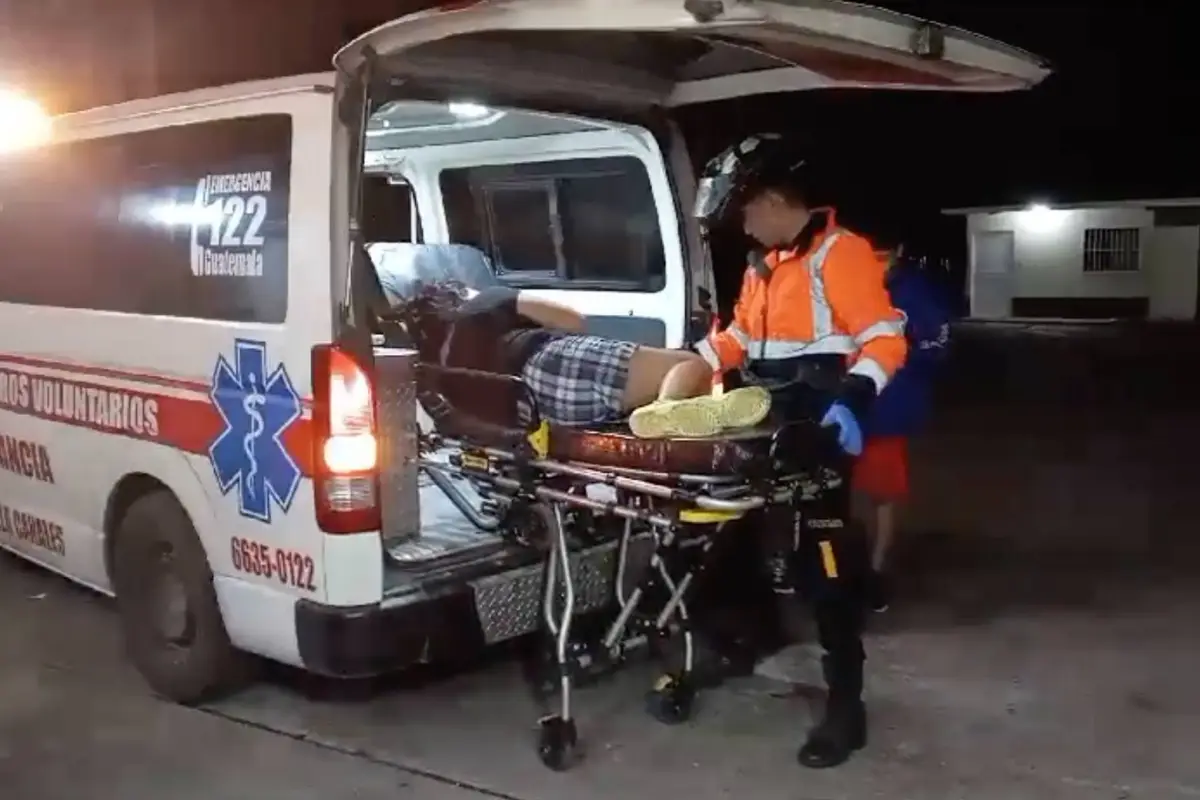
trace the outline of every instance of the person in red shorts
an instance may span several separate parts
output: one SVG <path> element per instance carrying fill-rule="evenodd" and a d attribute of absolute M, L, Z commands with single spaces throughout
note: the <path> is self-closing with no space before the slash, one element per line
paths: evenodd
<path fill-rule="evenodd" d="M 899 246 L 889 259 L 887 286 L 894 306 L 905 314 L 909 353 L 907 361 L 876 401 L 866 422 L 864 450 L 856 461 L 852 486 L 869 501 L 871 512 L 867 523 L 872 547 L 868 602 L 874 611 L 885 611 L 890 601 L 890 584 L 887 571 L 887 557 L 894 539 L 897 508 L 907 501 L 909 493 L 908 442 L 924 426 L 929 416 L 934 378 L 949 344 L 949 307 L 935 282 L 918 264 L 905 258 Z"/>
<path fill-rule="evenodd" d="M 868 498 L 872 510 L 868 523 L 871 545 L 871 572 L 867 595 L 869 604 L 874 611 L 881 612 L 887 610 L 890 600 L 890 582 L 887 576 L 887 558 L 895 533 L 896 509 L 907 501 L 909 492 L 908 437 L 897 436 L 877 436 L 867 439 L 864 449 L 855 466 L 853 485 L 856 491 Z"/>

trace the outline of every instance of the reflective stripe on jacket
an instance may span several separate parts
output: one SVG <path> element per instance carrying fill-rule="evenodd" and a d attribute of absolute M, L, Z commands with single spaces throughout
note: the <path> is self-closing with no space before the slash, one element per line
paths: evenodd
<path fill-rule="evenodd" d="M 880 392 L 905 360 L 907 352 L 903 315 L 892 306 L 885 284 L 885 266 L 864 237 L 834 227 L 815 237 L 808 252 L 776 251 L 768 255 L 763 271 L 752 265 L 746 270 L 731 324 L 726 329 L 699 342 L 695 347 L 714 369 L 727 370 L 742 366 L 746 361 L 787 359 L 805 355 L 842 354 L 850 360 L 849 373 L 869 377 Z"/>

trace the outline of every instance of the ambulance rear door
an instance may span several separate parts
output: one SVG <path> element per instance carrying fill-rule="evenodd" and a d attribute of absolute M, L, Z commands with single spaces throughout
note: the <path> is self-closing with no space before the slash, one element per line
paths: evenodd
<path fill-rule="evenodd" d="M 899 13 L 836 0 L 485 0 L 454 3 L 385 23 L 346 46 L 335 58 L 343 93 L 370 95 L 374 101 L 405 99 L 460 101 L 573 114 L 660 129 L 677 107 L 752 95 L 820 89 L 852 88 L 936 91 L 999 92 L 1031 88 L 1051 73 L 1037 56 L 980 36 Z M 695 308 L 697 286 L 711 284 L 704 247 L 686 213 L 676 234 L 687 253 L 688 275 L 709 278 L 691 281 Z M 695 176 L 674 145 L 666 155 L 678 208 L 684 209 Z M 361 121 L 344 114 L 348 137 L 361 133 Z"/>

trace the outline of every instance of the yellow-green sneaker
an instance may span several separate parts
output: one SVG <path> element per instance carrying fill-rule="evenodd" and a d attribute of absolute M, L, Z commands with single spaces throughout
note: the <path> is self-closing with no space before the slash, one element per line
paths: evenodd
<path fill-rule="evenodd" d="M 722 428 L 719 418 L 718 408 L 713 399 L 704 397 L 670 401 L 658 401 L 632 411 L 629 420 L 630 429 L 635 436 L 648 439 L 671 438 L 691 438 L 712 436 L 720 432 Z"/>
<path fill-rule="evenodd" d="M 709 399 L 717 405 L 717 417 L 722 429 L 744 428 L 759 424 L 768 416 L 771 406 L 771 394 L 765 389 L 758 386 L 750 386 L 734 389 L 716 398 Z"/>
<path fill-rule="evenodd" d="M 629 420 L 631 431 L 640 438 L 689 438 L 714 436 L 723 430 L 753 426 L 765 419 L 770 410 L 771 400 L 770 393 L 760 387 L 743 387 L 714 398 L 708 395 L 673 401 L 660 401 L 635 410 Z"/>

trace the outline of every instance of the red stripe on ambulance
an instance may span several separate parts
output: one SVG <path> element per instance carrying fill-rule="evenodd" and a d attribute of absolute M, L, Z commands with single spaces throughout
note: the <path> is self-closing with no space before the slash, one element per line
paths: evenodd
<path fill-rule="evenodd" d="M 118 368 L 89 365 L 74 362 L 3 353 L 0 353 L 0 365 L 11 365 L 63 371 L 85 376 L 137 382 L 190 391 L 208 392 L 208 385 L 205 381 L 188 379 L 163 373 L 127 370 Z"/>
<path fill-rule="evenodd" d="M 222 418 L 207 396 L 208 387 L 198 382 L 177 380 L 165 383 L 161 377 L 39 359 L 20 359 L 0 354 L 0 409 L 99 432 L 158 443 L 193 454 L 207 456 L 210 447 L 223 430 Z M 291 424 L 282 435 L 282 443 L 304 476 L 311 476 L 311 421 L 302 417 Z M 40 368 L 86 376 L 145 383 L 203 394 L 197 397 L 180 397 L 159 392 L 117 387 L 89 381 L 56 377 L 28 372 L 10 365 Z"/>
<path fill-rule="evenodd" d="M 56 360 L 6 353 L 0 353 L 0 371 L 11 365 L 66 372 L 87 377 L 135 382 L 184 391 L 199 392 L 207 395 L 210 387 L 208 381 L 185 378 L 167 373 L 130 370 L 119 368 L 84 364 L 70 361 Z M 301 405 L 306 408 L 311 407 L 311 398 L 301 398 Z"/>

